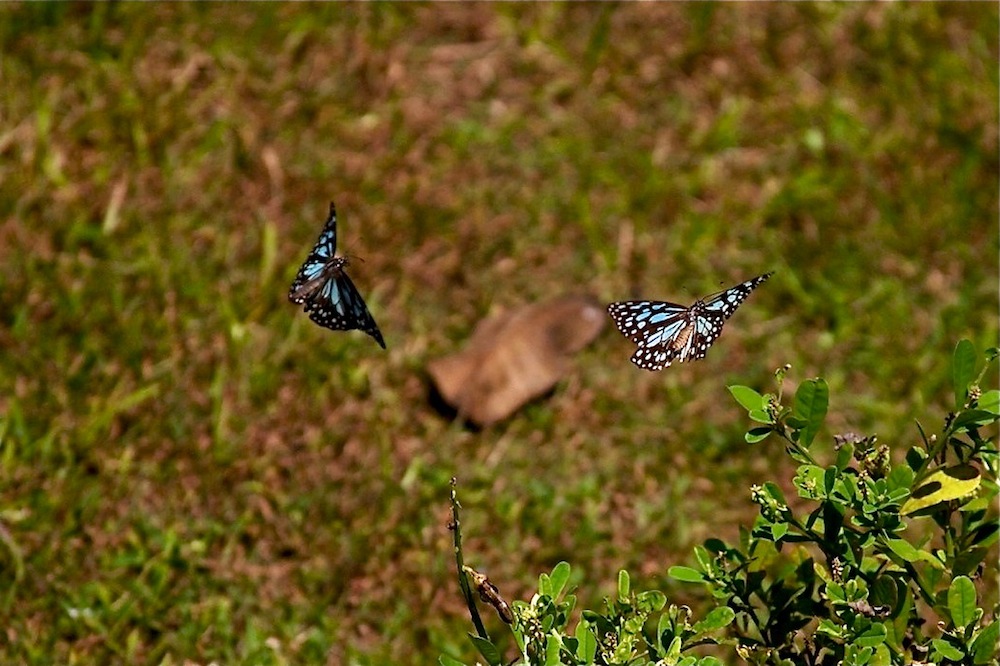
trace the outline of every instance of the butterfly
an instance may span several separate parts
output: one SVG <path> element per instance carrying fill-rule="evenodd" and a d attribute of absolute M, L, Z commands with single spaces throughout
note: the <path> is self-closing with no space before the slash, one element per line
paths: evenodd
<path fill-rule="evenodd" d="M 347 258 L 335 256 L 336 244 L 336 214 L 334 205 L 331 201 L 328 218 L 316 244 L 300 269 L 289 290 L 288 298 L 292 303 L 304 304 L 311 320 L 321 326 L 334 330 L 360 329 L 374 338 L 384 350 L 386 346 L 377 325 L 357 289 L 344 270 L 349 262 Z"/>
<path fill-rule="evenodd" d="M 724 323 L 755 288 L 768 279 L 773 273 L 769 272 L 698 301 L 688 307 L 668 302 L 646 300 L 614 302 L 608 306 L 608 312 L 621 332 L 639 347 L 629 360 L 641 368 L 654 371 L 670 366 L 673 361 L 682 362 L 704 358 L 709 348 L 720 335 Z"/>

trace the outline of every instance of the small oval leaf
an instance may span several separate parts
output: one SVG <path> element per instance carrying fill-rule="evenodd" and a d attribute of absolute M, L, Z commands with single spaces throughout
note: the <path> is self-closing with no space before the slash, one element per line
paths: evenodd
<path fill-rule="evenodd" d="M 630 584 L 630 580 L 628 572 L 624 569 L 619 572 L 618 581 L 618 599 L 621 601 L 625 601 L 629 598 Z"/>
<path fill-rule="evenodd" d="M 557 598 L 562 592 L 570 576 L 571 568 L 569 564 L 564 561 L 560 561 L 553 569 L 550 575 L 550 583 L 551 589 L 550 596 Z"/>
<path fill-rule="evenodd" d="M 671 566 L 668 570 L 668 575 L 673 579 L 686 582 L 703 583 L 706 579 L 703 573 L 690 567 L 682 566 Z"/>
<path fill-rule="evenodd" d="M 825 419 L 829 403 L 829 388 L 824 379 L 806 380 L 801 384 L 796 392 L 793 415 L 806 423 L 800 431 L 799 442 L 804 448 L 808 448 L 817 434 Z"/>
<path fill-rule="evenodd" d="M 739 404 L 749 412 L 755 410 L 762 410 L 765 406 L 764 397 L 752 388 L 740 385 L 728 386 L 730 392 Z"/>
<path fill-rule="evenodd" d="M 995 415 L 1000 415 L 1000 390 L 994 390 L 985 391 L 978 401 L 978 407 Z"/>
<path fill-rule="evenodd" d="M 934 648 L 940 656 L 952 661 L 961 662 L 965 656 L 962 651 L 961 651 L 943 639 L 933 639 L 932 644 Z"/>
<path fill-rule="evenodd" d="M 731 623 L 735 618 L 735 612 L 730 608 L 726 606 L 722 606 L 714 609 L 701 621 L 694 625 L 694 630 L 700 633 L 717 629 L 724 627 Z"/>
<path fill-rule="evenodd" d="M 952 582 L 948 591 L 948 607 L 953 621 L 956 627 L 963 629 L 976 619 L 975 614 L 977 597 L 975 587 L 972 581 L 967 576 L 958 576 Z"/>

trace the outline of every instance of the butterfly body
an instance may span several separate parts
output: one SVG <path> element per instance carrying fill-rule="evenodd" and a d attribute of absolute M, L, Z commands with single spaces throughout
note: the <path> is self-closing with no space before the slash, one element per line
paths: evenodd
<path fill-rule="evenodd" d="M 290 288 L 288 297 L 291 302 L 304 305 L 304 309 L 316 324 L 334 330 L 346 330 L 359 329 L 371 336 L 385 349 L 385 344 L 377 325 L 357 289 L 346 273 L 345 268 L 349 262 L 347 258 L 336 256 L 336 212 L 331 202 L 329 216 L 313 250 L 304 262 Z"/>
<path fill-rule="evenodd" d="M 767 273 L 700 300 L 688 307 L 664 301 L 626 301 L 611 303 L 607 308 L 618 329 L 639 347 L 630 359 L 638 367 L 653 371 L 668 367 L 674 362 L 683 362 L 704 358 L 709 348 L 720 335 L 724 323 L 754 289 L 769 278 L 773 273 Z"/>

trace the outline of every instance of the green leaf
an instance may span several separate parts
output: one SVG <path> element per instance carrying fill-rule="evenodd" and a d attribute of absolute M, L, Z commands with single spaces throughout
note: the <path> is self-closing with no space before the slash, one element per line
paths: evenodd
<path fill-rule="evenodd" d="M 666 605 L 667 599 L 666 595 L 658 590 L 648 590 L 637 595 L 636 604 L 637 608 L 641 611 L 648 612 L 656 612 L 661 610 Z"/>
<path fill-rule="evenodd" d="M 488 639 L 469 633 L 468 635 L 477 649 L 490 666 L 499 666 L 503 661 L 502 656 L 497 647 Z"/>
<path fill-rule="evenodd" d="M 782 504 L 787 504 L 782 491 L 778 485 L 772 482 L 765 482 L 762 487 L 772 499 Z"/>
<path fill-rule="evenodd" d="M 680 637 L 674 637 L 667 649 L 664 655 L 666 661 L 670 662 L 679 658 L 682 645 Z"/>
<path fill-rule="evenodd" d="M 791 428 L 796 430 L 800 430 L 806 427 L 808 423 L 808 421 L 800 417 L 793 415 L 789 415 L 786 419 L 786 424 Z"/>
<path fill-rule="evenodd" d="M 745 386 L 737 385 L 728 387 L 730 392 L 739 404 L 748 411 L 765 409 L 766 403 L 762 395 L 753 389 Z"/>
<path fill-rule="evenodd" d="M 844 629 L 838 624 L 829 619 L 823 619 L 817 627 L 817 633 L 824 634 L 839 639 L 844 639 Z"/>
<path fill-rule="evenodd" d="M 769 427 L 753 427 L 745 435 L 745 441 L 750 444 L 755 444 L 765 439 L 774 431 Z"/>
<path fill-rule="evenodd" d="M 1000 637 L 1000 620 L 995 620 L 978 634 L 970 647 L 973 654 L 973 664 L 989 664 L 994 658 L 998 640 Z"/>
<path fill-rule="evenodd" d="M 869 628 L 854 638 L 853 643 L 860 647 L 869 647 L 873 648 L 884 643 L 887 635 L 886 627 L 881 623 L 873 623 Z"/>
<path fill-rule="evenodd" d="M 981 409 L 996 415 L 1000 415 L 1000 390 L 991 390 L 983 393 L 978 402 L 978 407 Z"/>
<path fill-rule="evenodd" d="M 442 666 L 467 666 L 464 662 L 459 661 L 447 655 L 443 654 L 439 656 L 438 663 Z"/>
<path fill-rule="evenodd" d="M 682 566 L 671 566 L 668 570 L 668 575 L 673 579 L 685 582 L 704 583 L 706 579 L 703 573 L 690 567 Z"/>
<path fill-rule="evenodd" d="M 965 405 L 968 387 L 974 378 L 975 372 L 976 353 L 974 345 L 968 339 L 963 339 L 957 344 L 954 352 L 952 373 L 956 409 L 960 410 Z"/>
<path fill-rule="evenodd" d="M 947 659 L 958 662 L 963 661 L 964 653 L 943 639 L 932 639 L 932 645 L 939 655 Z"/>
<path fill-rule="evenodd" d="M 551 591 L 552 587 L 550 575 L 542 572 L 539 576 L 539 585 L 538 583 L 539 594 L 548 597 L 552 597 Z"/>
<path fill-rule="evenodd" d="M 978 427 L 990 424 L 996 421 L 998 417 L 990 411 L 979 409 L 969 409 L 960 412 L 953 422 L 953 426 L 956 430 L 971 427 Z"/>
<path fill-rule="evenodd" d="M 793 413 L 796 417 L 803 420 L 805 424 L 800 432 L 799 443 L 805 448 L 809 447 L 821 427 L 826 416 L 829 402 L 829 388 L 824 379 L 806 380 L 801 384 L 796 392 Z"/>
<path fill-rule="evenodd" d="M 887 646 L 884 643 L 877 646 L 873 655 L 869 662 L 869 666 L 890 666 L 892 662 L 891 659 L 891 654 Z"/>
<path fill-rule="evenodd" d="M 554 599 L 560 595 L 569 579 L 571 571 L 570 565 L 564 561 L 560 561 L 553 569 L 550 575 L 550 582 L 551 588 L 549 595 Z"/>
<path fill-rule="evenodd" d="M 577 655 L 586 664 L 593 664 L 597 649 L 597 639 L 595 634 L 586 621 L 581 620 L 577 626 L 575 634 L 578 641 Z"/>
<path fill-rule="evenodd" d="M 731 623 L 735 617 L 735 612 L 727 606 L 722 606 L 714 609 L 702 620 L 696 623 L 693 628 L 695 632 L 702 633 L 722 628 Z"/>
<path fill-rule="evenodd" d="M 959 465 L 934 472 L 915 490 L 899 512 L 903 515 L 908 515 L 943 502 L 957 499 L 968 496 L 976 491 L 980 485 L 981 479 L 978 470 L 970 465 Z"/>
<path fill-rule="evenodd" d="M 837 452 L 837 457 L 835 465 L 836 469 L 840 471 L 846 470 L 853 460 L 855 449 L 853 443 L 845 442 Z"/>
<path fill-rule="evenodd" d="M 907 465 L 903 464 L 894 467 L 887 478 L 888 486 L 890 491 L 904 488 L 908 490 L 913 485 L 914 475 L 913 470 Z"/>
<path fill-rule="evenodd" d="M 550 635 L 547 637 L 546 648 L 546 658 L 545 662 L 546 666 L 558 666 L 561 664 L 560 653 L 560 641 L 558 637 L 554 635 Z"/>
<path fill-rule="evenodd" d="M 976 619 L 975 614 L 977 607 L 977 597 L 975 587 L 972 581 L 967 576 L 958 576 L 952 582 L 948 591 L 948 606 L 953 622 L 957 628 L 963 629 Z"/>
<path fill-rule="evenodd" d="M 893 552 L 907 562 L 916 562 L 923 559 L 921 552 L 906 541 L 901 539 L 889 539 L 886 544 Z"/>
<path fill-rule="evenodd" d="M 717 658 L 713 656 L 705 656 L 697 661 L 698 666 L 723 666 L 723 662 L 722 662 Z"/>
<path fill-rule="evenodd" d="M 973 545 L 984 548 L 990 546 L 998 540 L 998 534 L 1000 526 L 996 522 L 991 522 L 980 526 L 976 529 L 974 534 Z"/>
<path fill-rule="evenodd" d="M 625 601 L 629 599 L 630 583 L 629 573 L 625 570 L 620 570 L 618 578 L 618 599 L 621 601 Z"/>
<path fill-rule="evenodd" d="M 771 525 L 771 530 L 772 540 L 776 542 L 780 541 L 783 536 L 787 533 L 788 529 L 788 524 L 784 523 L 775 523 Z"/>

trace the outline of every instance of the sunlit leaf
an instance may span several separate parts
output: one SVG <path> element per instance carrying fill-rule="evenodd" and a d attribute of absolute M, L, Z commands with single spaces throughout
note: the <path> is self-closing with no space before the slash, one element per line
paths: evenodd
<path fill-rule="evenodd" d="M 931 641 L 934 648 L 940 656 L 952 661 L 961 662 L 965 656 L 963 652 L 943 639 L 935 639 Z"/>
<path fill-rule="evenodd" d="M 628 572 L 624 569 L 619 572 L 617 589 L 618 591 L 618 599 L 623 601 L 628 600 L 630 588 L 630 580 Z"/>
<path fill-rule="evenodd" d="M 943 502 L 962 498 L 974 493 L 979 487 L 981 480 L 978 470 L 970 465 L 959 465 L 934 472 L 916 489 L 901 509 L 901 514 L 908 515 Z"/>
<path fill-rule="evenodd" d="M 969 409 L 961 412 L 955 419 L 953 426 L 956 430 L 971 427 L 978 427 L 992 423 L 997 420 L 997 415 L 990 411 L 981 409 Z"/>
<path fill-rule="evenodd" d="M 995 415 L 1000 415 L 1000 390 L 994 390 L 996 389 L 984 392 L 978 401 L 978 407 Z"/>
<path fill-rule="evenodd" d="M 585 664 L 589 664 L 593 663 L 596 653 L 597 647 L 597 638 L 587 622 L 583 621 L 578 623 L 575 634 L 578 641 L 577 656 L 583 660 Z"/>
<path fill-rule="evenodd" d="M 692 568 L 683 566 L 671 566 L 668 570 L 668 575 L 672 578 L 679 581 L 700 583 L 706 581 L 704 574 L 701 572 Z"/>
<path fill-rule="evenodd" d="M 887 634 L 885 626 L 881 623 L 873 623 L 869 628 L 854 638 L 854 644 L 861 647 L 874 647 L 885 642 Z"/>
<path fill-rule="evenodd" d="M 739 404 L 749 412 L 755 410 L 763 410 L 766 405 L 763 396 L 753 389 L 745 386 L 737 385 L 728 387 L 730 392 Z"/>
<path fill-rule="evenodd" d="M 718 629 L 728 625 L 732 622 L 735 617 L 735 612 L 727 606 L 722 606 L 712 610 L 704 619 L 696 623 L 693 628 L 696 632 L 701 633 Z"/>
<path fill-rule="evenodd" d="M 549 577 L 550 585 L 550 596 L 557 598 L 563 591 L 571 573 L 571 567 L 566 561 L 560 561 L 553 569 Z"/>

